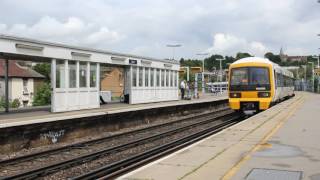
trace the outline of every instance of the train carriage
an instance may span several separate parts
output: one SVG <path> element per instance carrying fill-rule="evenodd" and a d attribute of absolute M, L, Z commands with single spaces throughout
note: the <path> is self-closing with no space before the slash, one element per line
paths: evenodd
<path fill-rule="evenodd" d="M 294 84 L 293 73 L 287 70 L 265 58 L 254 57 L 250 57 L 241 59 L 233 63 L 229 67 L 229 104 L 231 108 L 235 110 L 239 110 L 245 112 L 251 112 L 263 110 L 267 109 L 273 104 L 282 100 L 286 98 L 294 95 Z"/>

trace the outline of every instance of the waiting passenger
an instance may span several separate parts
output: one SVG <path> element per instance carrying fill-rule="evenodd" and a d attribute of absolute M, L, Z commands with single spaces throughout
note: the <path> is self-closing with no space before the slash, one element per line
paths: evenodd
<path fill-rule="evenodd" d="M 182 101 L 184 98 L 185 91 L 186 85 L 186 84 L 185 80 L 182 80 L 180 84 L 181 96 Z"/>

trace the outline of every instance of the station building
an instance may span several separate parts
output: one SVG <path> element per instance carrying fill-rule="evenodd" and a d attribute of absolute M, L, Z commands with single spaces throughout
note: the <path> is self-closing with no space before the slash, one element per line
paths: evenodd
<path fill-rule="evenodd" d="M 178 100 L 178 85 L 179 80 L 178 73 L 180 66 L 178 61 L 166 60 L 100 50 L 94 49 L 71 46 L 67 45 L 5 35 L 0 35 L 0 58 L 5 60 L 5 70 L 4 77 L 6 110 L 8 113 L 9 95 L 9 77 L 10 61 L 15 60 L 31 61 L 34 63 L 50 63 L 51 67 L 51 112 L 60 112 L 77 110 L 95 108 L 99 108 L 101 101 L 101 95 L 111 89 L 114 94 L 125 99 L 130 104 L 147 103 L 154 102 Z"/>

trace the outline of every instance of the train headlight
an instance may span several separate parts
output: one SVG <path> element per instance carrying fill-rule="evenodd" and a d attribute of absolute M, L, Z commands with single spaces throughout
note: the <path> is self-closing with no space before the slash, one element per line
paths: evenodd
<path fill-rule="evenodd" d="M 270 97 L 270 92 L 258 92 L 258 97 L 265 98 L 263 97 L 267 98 L 265 97 Z"/>
<path fill-rule="evenodd" d="M 241 93 L 230 93 L 229 96 L 231 98 L 240 98 L 241 97 Z"/>

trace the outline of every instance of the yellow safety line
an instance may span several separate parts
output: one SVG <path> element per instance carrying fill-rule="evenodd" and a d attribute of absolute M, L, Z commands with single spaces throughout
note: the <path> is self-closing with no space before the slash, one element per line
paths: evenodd
<path fill-rule="evenodd" d="M 231 179 L 244 163 L 250 159 L 252 154 L 257 151 L 261 148 L 265 147 L 266 142 L 279 130 L 282 126 L 293 114 L 304 101 L 305 98 L 303 98 L 295 104 L 294 109 L 283 118 L 269 133 L 265 135 L 263 139 L 256 145 L 242 158 L 229 170 L 225 173 L 225 175 L 220 179 L 224 180 L 228 180 Z"/>

